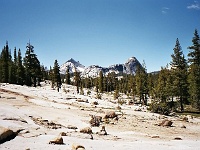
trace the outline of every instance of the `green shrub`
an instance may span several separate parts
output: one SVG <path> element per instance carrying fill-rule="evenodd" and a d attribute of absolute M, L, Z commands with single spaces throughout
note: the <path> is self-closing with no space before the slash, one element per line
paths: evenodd
<path fill-rule="evenodd" d="M 170 115 L 168 114 L 172 111 L 171 110 L 169 103 L 165 102 L 152 102 L 149 107 L 149 110 L 155 113 L 158 113 L 164 115 Z"/>

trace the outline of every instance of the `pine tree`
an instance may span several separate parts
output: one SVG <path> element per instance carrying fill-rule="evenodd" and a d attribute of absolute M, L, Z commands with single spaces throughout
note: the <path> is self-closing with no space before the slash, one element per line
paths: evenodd
<path fill-rule="evenodd" d="M 16 77 L 17 71 L 17 57 L 16 46 L 14 49 L 14 61 L 12 61 L 14 62 L 10 61 L 10 69 L 9 73 L 10 83 L 16 84 L 17 82 L 17 75 Z"/>
<path fill-rule="evenodd" d="M 173 50 L 174 50 L 174 53 L 171 55 L 172 59 L 171 63 L 170 63 L 172 70 L 172 74 L 173 86 L 170 86 L 169 89 L 171 93 L 171 95 L 178 97 L 180 100 L 181 111 L 185 110 L 184 109 L 183 104 L 184 104 L 184 100 L 187 99 L 188 93 L 187 95 L 188 91 L 187 74 L 187 63 L 182 51 L 178 38 L 177 38 L 175 46 Z M 172 80 L 171 83 L 172 85 Z M 168 83 L 170 83 L 169 81 Z"/>
<path fill-rule="evenodd" d="M 149 95 L 151 98 L 155 98 L 155 78 L 154 80 L 155 75 L 153 73 L 149 73 L 148 76 L 148 80 L 147 81 L 148 85 Z"/>
<path fill-rule="evenodd" d="M 61 82 L 60 69 L 59 64 L 58 66 L 58 62 L 56 59 L 54 63 L 53 74 L 53 78 L 55 79 L 53 79 L 56 85 L 58 91 L 59 93 L 59 88 L 61 87 L 62 83 Z"/>
<path fill-rule="evenodd" d="M 147 96 L 148 92 L 147 79 L 148 75 L 146 71 L 146 67 L 144 62 L 143 67 L 139 66 L 138 66 L 135 77 L 136 79 L 136 92 L 139 97 L 141 103 L 143 100 L 143 104 L 147 105 Z"/>
<path fill-rule="evenodd" d="M 50 65 L 49 74 L 49 80 L 51 80 L 51 88 L 54 88 L 55 81 L 54 76 L 54 72 L 51 66 Z"/>
<path fill-rule="evenodd" d="M 162 67 L 160 72 L 159 72 L 157 85 L 156 88 L 156 95 L 155 95 L 159 102 L 164 103 L 166 103 L 169 96 L 167 89 L 167 79 L 169 75 L 169 71 L 166 66 L 166 68 L 164 68 Z"/>
<path fill-rule="evenodd" d="M 77 93 L 79 93 L 80 83 L 81 79 L 80 76 L 80 72 L 77 72 L 77 70 L 75 70 L 74 75 L 74 84 L 77 88 Z"/>
<path fill-rule="evenodd" d="M 29 43 L 31 42 L 29 42 L 26 47 L 27 48 L 26 53 L 24 58 L 25 74 L 26 78 L 25 83 L 27 86 L 31 86 L 33 83 L 34 87 L 36 87 L 36 83 L 41 80 L 41 76 L 40 63 L 38 59 L 36 54 L 34 52 L 34 47 Z"/>
<path fill-rule="evenodd" d="M 9 81 L 9 49 L 8 42 L 6 42 L 6 46 L 4 46 L 4 47 L 1 54 L 1 70 L 2 68 L 1 75 L 1 82 L 8 83 Z"/>
<path fill-rule="evenodd" d="M 17 58 L 17 62 L 16 67 L 17 65 L 16 76 L 16 80 L 17 84 L 22 85 L 24 84 L 24 79 L 25 81 L 24 77 L 25 79 L 24 69 L 24 65 L 23 67 L 21 52 L 19 48 Z"/>
<path fill-rule="evenodd" d="M 193 39 L 192 40 L 193 45 L 188 47 L 189 50 L 190 48 L 190 52 L 188 54 L 188 62 L 190 63 L 189 70 L 189 89 L 190 99 L 194 107 L 200 110 L 200 40 L 197 29 L 195 30 Z"/>
<path fill-rule="evenodd" d="M 104 85 L 103 87 L 103 81 L 104 79 L 102 69 L 99 74 L 98 85 L 100 94 L 101 93 L 103 93 L 103 89 Z"/>
<path fill-rule="evenodd" d="M 66 74 L 66 78 L 65 82 L 66 84 L 70 84 L 70 74 L 69 67 L 67 67 Z"/>

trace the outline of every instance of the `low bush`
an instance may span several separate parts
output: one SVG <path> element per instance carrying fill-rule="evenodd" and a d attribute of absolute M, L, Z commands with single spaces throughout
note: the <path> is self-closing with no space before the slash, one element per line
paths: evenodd
<path fill-rule="evenodd" d="M 164 115 L 169 115 L 171 111 L 171 109 L 169 103 L 165 102 L 152 102 L 149 107 L 149 110 L 155 113 L 158 113 Z"/>

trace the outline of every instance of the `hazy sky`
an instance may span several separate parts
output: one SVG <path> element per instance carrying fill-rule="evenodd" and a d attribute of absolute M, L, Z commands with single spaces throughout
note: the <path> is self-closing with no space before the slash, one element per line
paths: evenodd
<path fill-rule="evenodd" d="M 141 62 L 145 61 L 148 72 L 158 70 L 171 61 L 171 56 L 175 43 L 177 37 L 179 40 L 185 55 L 190 51 L 186 48 L 192 44 L 192 39 L 195 28 L 200 32 L 200 1 L 186 0 L 0 0 L 0 48 L 4 47 L 7 39 L 10 48 L 13 52 L 14 47 L 20 48 L 24 57 L 27 43 L 30 40 L 39 59 L 42 64 L 48 67 L 53 65 L 56 58 L 60 65 L 72 58 L 87 66 L 97 64 L 104 67 L 118 63 L 123 63 L 130 57 L 135 56 Z"/>

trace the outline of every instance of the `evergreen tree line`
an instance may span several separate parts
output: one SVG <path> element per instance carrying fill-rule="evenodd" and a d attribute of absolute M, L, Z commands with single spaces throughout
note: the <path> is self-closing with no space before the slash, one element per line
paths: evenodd
<path fill-rule="evenodd" d="M 161 71 L 157 73 L 147 73 L 145 63 L 143 63 L 142 67 L 138 66 L 137 70 L 135 75 L 129 75 L 125 74 L 120 79 L 114 72 L 104 75 L 102 71 L 100 72 L 99 77 L 95 78 L 85 78 L 75 77 L 75 82 L 77 87 L 77 91 L 82 88 L 91 88 L 95 87 L 97 93 L 113 92 L 115 100 L 119 97 L 120 93 L 124 93 L 130 96 L 134 100 L 147 105 L 149 99 L 153 100 L 152 101 L 150 109 L 156 112 L 167 114 L 172 110 L 184 111 L 184 105 L 190 104 L 196 109 L 200 110 L 200 42 L 198 32 L 196 29 L 192 41 L 192 46 L 188 46 L 188 59 L 187 61 L 184 55 L 178 38 L 176 39 L 175 46 L 173 49 L 173 53 L 171 56 L 171 62 L 169 62 L 170 65 L 165 67 L 161 67 Z M 66 77 L 67 82 L 65 83 L 69 83 L 69 69 L 66 74 L 67 78 Z"/>
<path fill-rule="evenodd" d="M 129 96 L 132 97 L 133 101 L 138 101 L 143 104 L 147 105 L 149 99 L 152 100 L 150 108 L 153 111 L 165 114 L 169 113 L 169 110 L 177 110 L 184 111 L 185 104 L 189 104 L 200 111 L 200 41 L 198 33 L 196 29 L 192 41 L 192 46 L 188 46 L 188 59 L 185 58 L 178 37 L 176 40 L 175 46 L 173 50 L 173 54 L 171 56 L 172 60 L 169 62 L 170 66 L 162 67 L 158 73 L 147 73 L 145 62 L 142 66 L 137 66 L 137 70 L 135 75 L 130 75 L 124 74 L 121 78 L 113 72 L 106 75 L 104 75 L 102 71 L 99 73 L 99 77 L 93 78 L 82 78 L 80 72 L 76 71 L 71 75 L 68 68 L 65 75 L 60 75 L 60 68 L 56 59 L 53 68 L 50 67 L 49 71 L 41 65 L 34 51 L 34 47 L 29 42 L 26 47 L 25 57 L 22 59 L 20 48 L 17 53 L 16 47 L 14 51 L 13 59 L 7 42 L 2 51 L 0 57 L 0 83 L 8 83 L 31 86 L 36 86 L 40 85 L 40 81 L 47 80 L 52 80 L 52 87 L 57 87 L 58 91 L 62 84 L 63 83 L 74 85 L 77 87 L 77 93 L 83 93 L 83 88 L 89 88 L 87 89 L 95 88 L 99 99 L 102 92 L 110 92 L 114 94 L 114 98 L 118 99 L 120 93 L 124 93 Z"/>
<path fill-rule="evenodd" d="M 44 80 L 50 79 L 49 71 L 42 65 L 40 65 L 40 62 L 37 56 L 34 52 L 34 46 L 32 46 L 29 41 L 29 43 L 27 43 L 25 55 L 23 58 L 21 52 L 20 48 L 17 52 L 17 50 L 15 46 L 14 51 L 13 58 L 11 52 L 11 51 L 8 45 L 8 42 L 6 42 L 6 46 L 4 46 L 0 55 L 0 83 L 8 83 L 21 85 L 34 86 L 34 87 L 39 86 L 41 81 Z"/>

